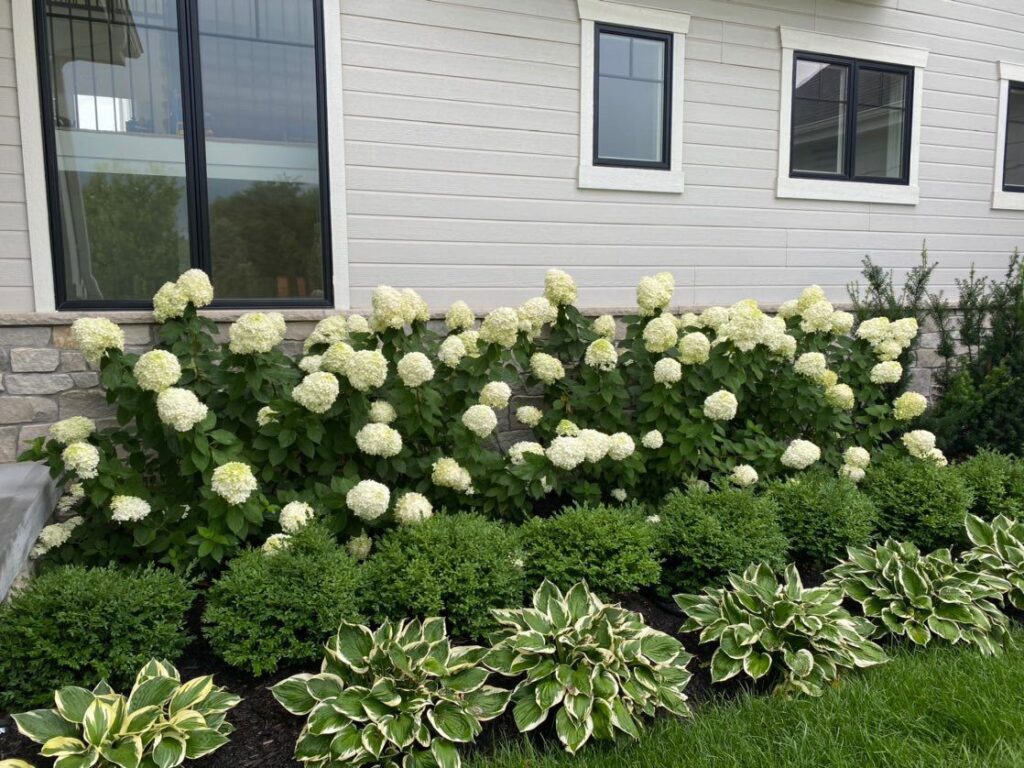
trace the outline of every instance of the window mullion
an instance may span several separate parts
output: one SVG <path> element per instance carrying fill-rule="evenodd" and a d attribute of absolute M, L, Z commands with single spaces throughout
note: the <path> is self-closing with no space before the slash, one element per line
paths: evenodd
<path fill-rule="evenodd" d="M 850 180 L 854 180 L 856 173 L 856 145 L 857 113 L 859 101 L 859 80 L 860 64 L 852 59 L 849 63 L 850 85 L 848 89 L 847 126 L 847 132 L 845 152 L 845 161 L 847 165 L 845 169 L 845 177 Z"/>
<path fill-rule="evenodd" d="M 186 187 L 188 206 L 192 266 L 211 272 L 209 252 L 209 233 L 206 216 L 207 196 L 205 147 L 198 25 L 198 10 L 194 0 L 178 0 L 179 28 L 179 43 L 182 85 L 182 108 L 186 166 Z"/>

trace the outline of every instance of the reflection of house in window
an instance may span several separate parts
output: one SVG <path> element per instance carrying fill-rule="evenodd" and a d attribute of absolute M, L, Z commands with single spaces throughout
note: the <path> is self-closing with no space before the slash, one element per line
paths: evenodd
<path fill-rule="evenodd" d="M 119 97 L 78 94 L 76 107 L 78 116 L 78 129 L 85 130 L 119 132 L 126 132 L 133 116 L 131 99 Z"/>

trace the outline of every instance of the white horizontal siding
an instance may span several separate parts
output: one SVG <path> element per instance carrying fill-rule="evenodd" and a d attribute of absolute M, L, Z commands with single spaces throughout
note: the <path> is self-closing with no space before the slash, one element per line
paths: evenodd
<path fill-rule="evenodd" d="M 17 93 L 15 76 L 11 0 L 0 0 L 0 311 L 20 312 L 33 310 L 32 273 L 28 240 L 24 177 L 22 172 L 20 127 L 18 117 Z"/>
<path fill-rule="evenodd" d="M 653 270 L 672 270 L 680 287 L 676 300 L 704 305 L 753 295 L 769 303 L 786 298 L 808 282 L 819 282 L 837 299 L 858 275 L 864 254 L 901 275 L 919 262 L 923 242 L 939 265 L 935 287 L 950 291 L 973 262 L 984 273 L 1001 274 L 1011 249 L 1024 243 L 1024 213 L 991 210 L 998 78 L 996 60 L 1024 60 L 1024 9 L 1017 0 L 651 0 L 642 3 L 692 14 L 685 61 L 684 155 L 687 189 L 682 196 L 577 189 L 579 24 L 574 0 L 346 0 L 342 22 L 352 305 L 366 307 L 372 287 L 381 282 L 415 286 L 437 304 L 464 297 L 479 308 L 515 302 L 537 293 L 546 267 L 561 266 L 577 276 L 584 305 L 630 305 L 637 278 Z M 780 66 L 779 25 L 930 49 L 925 77 L 921 150 L 921 202 L 915 207 L 777 199 L 775 195 Z"/>

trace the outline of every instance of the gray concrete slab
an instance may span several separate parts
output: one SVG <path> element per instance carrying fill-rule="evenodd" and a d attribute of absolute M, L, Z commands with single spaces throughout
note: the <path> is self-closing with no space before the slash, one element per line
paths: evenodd
<path fill-rule="evenodd" d="M 5 598 L 13 582 L 25 565 L 40 531 L 52 515 L 58 495 L 55 484 L 44 465 L 35 463 L 0 464 L 0 600 Z"/>

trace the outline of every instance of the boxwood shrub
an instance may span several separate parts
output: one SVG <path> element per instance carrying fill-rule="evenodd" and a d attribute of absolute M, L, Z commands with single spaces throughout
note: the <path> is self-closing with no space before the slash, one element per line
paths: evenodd
<path fill-rule="evenodd" d="M 1024 464 L 1015 458 L 995 451 L 981 450 L 974 456 L 955 467 L 961 478 L 973 493 L 972 513 L 986 520 L 990 520 L 1001 514 L 1010 517 L 1017 517 L 1024 513 Z"/>

